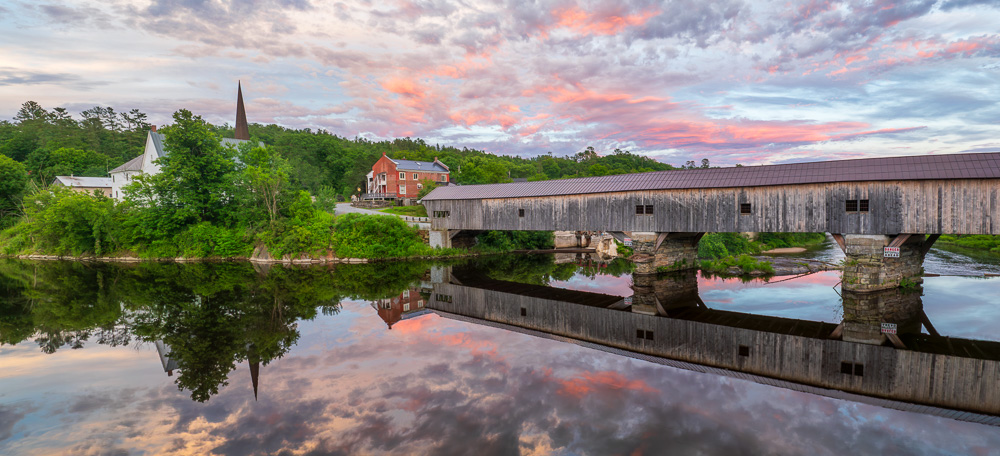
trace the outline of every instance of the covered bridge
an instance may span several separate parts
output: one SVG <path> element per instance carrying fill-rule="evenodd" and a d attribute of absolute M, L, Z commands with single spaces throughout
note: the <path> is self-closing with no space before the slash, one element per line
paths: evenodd
<path fill-rule="evenodd" d="M 833 234 L 849 257 L 881 259 L 884 247 L 901 247 L 896 269 L 884 270 L 880 259 L 875 270 L 858 271 L 857 290 L 893 287 L 918 273 L 923 255 L 939 234 L 1000 234 L 1000 152 L 859 159 L 776 165 L 666 171 L 560 180 L 436 188 L 422 200 L 431 217 L 432 239 L 444 247 L 460 230 L 581 230 L 631 233 L 639 251 L 656 259 L 638 270 L 646 274 L 664 266 L 691 267 L 700 235 L 711 232 L 827 232 Z"/>

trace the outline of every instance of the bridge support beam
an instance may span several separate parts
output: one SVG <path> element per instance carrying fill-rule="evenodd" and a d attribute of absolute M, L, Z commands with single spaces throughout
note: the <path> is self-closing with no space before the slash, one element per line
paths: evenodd
<path fill-rule="evenodd" d="M 914 235 L 902 234 L 897 236 L 875 235 L 845 235 L 844 240 L 846 257 L 843 273 L 843 290 L 854 292 L 871 292 L 896 288 L 903 286 L 919 284 L 923 282 L 923 259 L 936 237 L 925 239 L 925 235 Z M 899 257 L 884 257 L 884 247 L 899 247 Z"/>
<path fill-rule="evenodd" d="M 632 232 L 632 240 L 634 253 L 632 260 L 636 265 L 635 275 L 654 274 L 658 272 L 677 271 L 697 268 L 697 247 L 703 233 L 682 233 Z"/>

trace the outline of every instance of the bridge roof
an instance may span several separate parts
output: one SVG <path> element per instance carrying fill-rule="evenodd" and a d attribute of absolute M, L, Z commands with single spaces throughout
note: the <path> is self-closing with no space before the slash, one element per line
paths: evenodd
<path fill-rule="evenodd" d="M 742 187 L 872 181 L 955 179 L 1000 179 L 1000 153 L 958 154 L 873 158 L 773 165 L 665 171 L 545 181 L 479 185 L 438 187 L 422 200 L 443 200 L 509 198 L 652 190 Z"/>

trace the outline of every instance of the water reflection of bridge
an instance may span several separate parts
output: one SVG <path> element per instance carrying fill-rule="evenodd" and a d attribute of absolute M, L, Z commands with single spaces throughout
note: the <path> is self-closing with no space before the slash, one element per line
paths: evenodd
<path fill-rule="evenodd" d="M 891 290 L 883 293 L 844 294 L 844 321 L 839 324 L 800 320 L 709 309 L 699 298 L 695 273 L 663 278 L 636 277 L 633 297 L 629 298 L 493 280 L 476 274 L 453 273 L 448 281 L 436 283 L 426 307 L 444 316 L 577 343 L 607 351 L 675 367 L 730 376 L 775 386 L 898 409 L 1000 426 L 1000 342 L 939 337 L 923 313 L 920 293 Z M 896 323 L 899 335 L 891 339 L 881 333 L 880 322 Z M 920 327 L 925 325 L 932 334 L 921 334 Z"/>

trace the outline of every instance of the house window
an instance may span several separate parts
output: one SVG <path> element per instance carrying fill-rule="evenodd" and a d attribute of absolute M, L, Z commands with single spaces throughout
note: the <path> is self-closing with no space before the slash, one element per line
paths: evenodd
<path fill-rule="evenodd" d="M 413 176 L 413 180 L 418 180 L 418 175 L 417 173 L 413 173 L 412 178 Z"/>
<path fill-rule="evenodd" d="M 441 178 L 441 182 L 447 182 L 447 175 L 442 175 Z"/>
<path fill-rule="evenodd" d="M 518 209 L 518 216 L 523 218 L 525 214 L 525 210 L 523 209 Z"/>
<path fill-rule="evenodd" d="M 410 309 L 410 305 L 409 303 L 405 303 L 403 306 L 403 311 L 409 311 Z"/>
<path fill-rule="evenodd" d="M 406 194 L 406 186 L 404 185 L 400 185 L 399 188 L 399 194 L 404 195 Z"/>
<path fill-rule="evenodd" d="M 401 180 L 405 180 L 405 174 L 404 172 L 400 172 L 399 175 L 399 179 Z"/>
<path fill-rule="evenodd" d="M 750 214 L 751 212 L 751 204 L 749 203 L 741 203 L 740 206 L 740 214 Z"/>
<path fill-rule="evenodd" d="M 115 181 L 115 177 L 116 176 L 112 175 L 113 180 L 113 184 Z"/>

